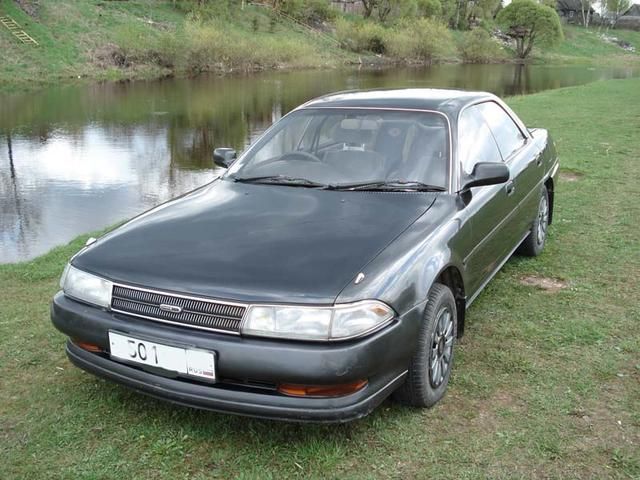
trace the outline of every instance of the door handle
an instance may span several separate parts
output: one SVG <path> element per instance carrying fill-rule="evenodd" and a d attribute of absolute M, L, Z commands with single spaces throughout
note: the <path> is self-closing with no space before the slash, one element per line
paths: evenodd
<path fill-rule="evenodd" d="M 515 190 L 515 185 L 513 181 L 511 181 L 507 183 L 505 189 L 508 196 L 510 196 L 514 194 Z"/>

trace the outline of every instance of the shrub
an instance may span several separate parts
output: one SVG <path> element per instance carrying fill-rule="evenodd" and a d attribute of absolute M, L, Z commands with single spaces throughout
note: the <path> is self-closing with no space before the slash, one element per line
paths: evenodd
<path fill-rule="evenodd" d="M 331 7 L 329 0 L 281 0 L 278 7 L 282 12 L 306 23 L 320 23 L 325 21 L 334 19 L 337 15 L 337 11 Z"/>
<path fill-rule="evenodd" d="M 375 11 L 380 22 L 392 22 L 398 19 L 413 17 L 418 13 L 418 5 L 416 0 L 377 0 Z"/>
<path fill-rule="evenodd" d="M 385 53 L 387 49 L 386 42 L 387 34 L 387 30 L 379 24 L 367 21 L 357 23 L 349 22 L 345 20 L 339 20 L 336 24 L 336 34 L 338 39 L 343 47 L 356 52 L 371 52 L 379 54 Z"/>
<path fill-rule="evenodd" d="M 504 59 L 505 55 L 499 44 L 492 38 L 488 32 L 480 28 L 476 28 L 463 34 L 462 38 L 459 44 L 459 51 L 463 60 L 467 63 L 489 63 L 493 61 Z"/>
<path fill-rule="evenodd" d="M 400 59 L 430 64 L 435 61 L 442 60 L 454 54 L 453 37 L 445 25 L 432 19 L 425 18 L 410 22 L 405 22 L 397 27 L 393 34 L 387 37 L 387 52 Z"/>
<path fill-rule="evenodd" d="M 115 66 L 122 67 L 129 67 L 141 64 L 154 64 L 164 68 L 173 68 L 178 50 L 178 43 L 172 33 L 168 32 L 152 32 L 142 26 L 127 25 L 120 28 L 115 31 L 115 38 L 118 49 L 112 49 L 111 57 Z"/>
<path fill-rule="evenodd" d="M 442 3 L 438 0 L 418 0 L 417 3 L 418 10 L 418 14 L 425 17 L 435 18 L 441 16 L 443 12 Z"/>
<path fill-rule="evenodd" d="M 174 7 L 183 12 L 192 20 L 201 20 L 222 19 L 229 18 L 231 13 L 232 8 L 235 8 L 231 0 L 202 1 L 192 0 L 174 0 L 173 3 Z"/>
<path fill-rule="evenodd" d="M 304 0 L 280 0 L 277 5 L 277 8 L 284 13 L 291 16 L 298 18 L 301 16 L 301 13 L 304 8 L 305 4 Z"/>
<path fill-rule="evenodd" d="M 285 63 L 290 64 L 316 57 L 317 53 L 310 47 L 291 39 L 274 38 L 262 35 L 248 36 L 229 27 L 222 22 L 212 22 L 204 23 L 188 22 L 185 27 L 185 35 L 181 46 L 180 69 L 196 73 L 224 68 L 244 69 L 266 67 L 272 67 Z"/>
<path fill-rule="evenodd" d="M 319 23 L 334 20 L 337 16 L 337 11 L 331 7 L 329 0 L 307 0 L 300 14 L 302 20 L 311 23 Z"/>

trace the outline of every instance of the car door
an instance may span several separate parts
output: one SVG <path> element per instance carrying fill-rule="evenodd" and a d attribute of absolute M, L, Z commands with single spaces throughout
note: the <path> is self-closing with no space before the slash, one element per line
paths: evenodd
<path fill-rule="evenodd" d="M 466 245 L 463 260 L 468 288 L 468 292 L 472 295 L 477 292 L 499 266 L 509 252 L 513 239 L 508 237 L 507 220 L 517 205 L 506 184 L 496 185 L 475 187 L 463 195 L 467 225 L 463 226 L 467 233 L 465 240 Z M 461 180 L 472 171 L 478 162 L 503 162 L 502 157 L 494 137 L 485 120 L 480 107 L 475 105 L 465 109 L 460 115 L 458 125 L 458 157 Z"/>
<path fill-rule="evenodd" d="M 534 216 L 537 211 L 538 191 L 536 187 L 542 176 L 542 158 L 539 149 L 524 131 L 523 133 L 518 126 L 507 112 L 496 102 L 490 101 L 479 104 L 478 106 L 495 139 L 503 159 L 509 167 L 511 174 L 511 178 L 507 187 L 511 202 L 515 202 L 516 208 L 505 226 L 505 233 L 511 240 L 511 249 L 515 248 L 529 230 Z"/>

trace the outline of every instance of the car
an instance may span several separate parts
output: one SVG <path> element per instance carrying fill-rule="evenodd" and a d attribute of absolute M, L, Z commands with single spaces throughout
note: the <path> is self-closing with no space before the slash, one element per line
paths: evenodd
<path fill-rule="evenodd" d="M 273 419 L 305 422 L 347 422 L 367 415 L 389 396 L 411 407 L 431 407 L 443 397 L 451 375 L 456 341 L 464 332 L 466 310 L 515 251 L 534 257 L 542 252 L 552 219 L 559 158 L 547 130 L 527 127 L 505 103 L 490 93 L 432 89 L 394 89 L 335 93 L 311 100 L 282 117 L 238 157 L 232 148 L 215 148 L 212 159 L 225 173 L 204 186 L 142 214 L 87 245 L 69 261 L 51 305 L 52 323 L 68 337 L 65 350 L 71 362 L 80 368 L 153 397 L 196 408 Z"/>

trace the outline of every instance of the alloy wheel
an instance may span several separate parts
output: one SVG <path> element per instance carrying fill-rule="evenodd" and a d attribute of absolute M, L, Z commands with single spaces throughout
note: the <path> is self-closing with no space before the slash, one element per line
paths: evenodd
<path fill-rule="evenodd" d="M 454 338 L 453 337 L 454 327 L 453 316 L 449 308 L 445 307 L 439 311 L 435 327 L 432 337 L 429 362 L 429 380 L 432 387 L 437 389 L 443 382 L 451 366 L 452 352 Z"/>
<path fill-rule="evenodd" d="M 547 198 L 546 195 L 543 195 L 540 201 L 537 222 L 538 222 L 537 229 L 537 241 L 538 245 L 542 245 L 545 240 L 548 224 L 548 215 L 549 211 Z"/>

